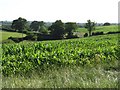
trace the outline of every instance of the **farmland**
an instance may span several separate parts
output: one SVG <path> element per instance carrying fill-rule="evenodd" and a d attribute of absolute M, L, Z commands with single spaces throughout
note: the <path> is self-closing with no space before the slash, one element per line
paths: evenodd
<path fill-rule="evenodd" d="M 63 87 L 74 87 L 91 88 L 95 87 L 98 88 L 102 87 L 109 88 L 118 88 L 117 83 L 118 67 L 117 62 L 118 64 L 118 52 L 119 52 L 117 47 L 118 41 L 118 34 L 115 34 L 111 35 L 104 35 L 89 37 L 76 39 L 60 40 L 51 41 L 33 42 L 22 42 L 18 44 L 3 44 L 2 48 L 3 50 L 2 60 L 3 80 L 3 87 L 13 87 L 11 88 L 20 87 L 31 87 L 38 88 L 42 87 L 45 88 L 49 88 L 56 87 L 54 88 Z"/>
<path fill-rule="evenodd" d="M 113 32 L 118 31 L 118 26 L 116 25 L 112 25 L 110 26 L 98 26 L 95 28 L 96 29 L 92 31 L 95 32 L 104 32 L 105 34 L 109 32 Z M 88 32 L 87 29 L 83 28 L 79 28 L 75 30 L 77 34 L 77 35 L 81 36 L 85 35 L 83 34 Z"/>
<path fill-rule="evenodd" d="M 1 31 L 0 30 L 0 35 L 2 35 L 2 39 L 0 39 L 0 42 L 7 40 L 9 37 L 22 37 L 22 34 L 21 33 L 13 32 Z M 24 33 L 23 36 L 26 36 Z"/>

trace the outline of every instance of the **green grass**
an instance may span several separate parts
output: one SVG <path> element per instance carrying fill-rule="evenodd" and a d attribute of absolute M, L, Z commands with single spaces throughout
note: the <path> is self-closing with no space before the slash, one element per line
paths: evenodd
<path fill-rule="evenodd" d="M 22 37 L 22 34 L 21 33 L 13 32 L 1 31 L 0 30 L 0 35 L 2 38 L 1 37 L 0 42 L 7 40 L 9 37 Z M 23 34 L 23 37 L 27 35 Z"/>
<path fill-rule="evenodd" d="M 109 32 L 118 31 L 118 26 L 116 25 L 112 25 L 110 26 L 102 26 L 96 27 L 96 28 L 95 32 L 99 31 L 100 32 L 105 32 L 105 33 Z"/>
<path fill-rule="evenodd" d="M 100 67 L 92 67 L 94 68 L 75 66 L 71 66 L 69 67 L 65 67 L 57 68 L 59 67 L 54 67 L 51 69 L 48 68 L 48 69 L 43 72 L 37 71 L 37 73 L 33 73 L 29 75 L 23 76 L 19 76 L 3 77 L 2 82 L 2 87 L 5 88 L 118 88 L 118 72 L 113 70 L 107 71 Z"/>
<path fill-rule="evenodd" d="M 103 33 L 111 32 L 118 31 L 118 25 L 113 25 L 109 26 L 96 26 L 95 30 L 91 31 L 94 32 L 105 32 Z M 82 37 L 83 37 L 84 33 L 88 33 L 88 30 L 84 28 L 79 28 L 76 30 L 76 34 Z"/>

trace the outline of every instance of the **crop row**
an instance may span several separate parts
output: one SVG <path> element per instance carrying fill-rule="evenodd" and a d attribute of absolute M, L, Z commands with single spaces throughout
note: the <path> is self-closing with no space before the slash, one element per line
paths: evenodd
<path fill-rule="evenodd" d="M 3 51 L 2 58 L 2 69 L 3 75 L 8 75 L 20 73 L 25 73 L 31 71 L 31 70 L 40 68 L 44 66 L 59 65 L 57 66 L 73 64 L 74 65 L 91 65 L 99 63 L 101 63 L 105 64 L 105 63 L 109 64 L 112 62 L 113 62 L 118 59 L 117 54 L 117 40 L 114 38 L 109 38 L 105 39 L 105 38 L 94 39 L 90 39 L 86 38 L 88 39 L 78 39 L 70 40 L 56 41 L 38 42 L 34 43 L 18 44 L 13 44 L 7 45 L 9 44 L 4 44 L 2 47 Z"/>

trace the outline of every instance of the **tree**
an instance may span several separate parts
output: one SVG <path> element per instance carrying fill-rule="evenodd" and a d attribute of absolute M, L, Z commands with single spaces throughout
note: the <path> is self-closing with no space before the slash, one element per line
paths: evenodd
<path fill-rule="evenodd" d="M 36 21 L 33 21 L 30 25 L 31 30 L 35 31 L 39 31 L 40 27 L 40 22 Z"/>
<path fill-rule="evenodd" d="M 104 26 L 110 26 L 111 24 L 107 22 L 102 25 Z"/>
<path fill-rule="evenodd" d="M 51 30 L 51 35 L 52 35 L 54 39 L 60 39 L 64 38 L 65 31 L 65 27 L 64 23 L 60 20 L 56 20 L 56 22 L 52 23 L 52 24 L 49 28 L 50 32 Z"/>
<path fill-rule="evenodd" d="M 40 28 L 40 32 L 44 34 L 48 34 L 48 30 L 46 26 L 44 25 L 43 24 Z"/>
<path fill-rule="evenodd" d="M 91 20 L 87 20 L 87 23 L 85 25 L 85 29 L 86 27 L 89 33 L 89 36 L 91 36 L 92 29 L 93 30 L 95 30 L 95 24 L 96 26 L 95 22 L 91 22 Z"/>
<path fill-rule="evenodd" d="M 77 28 L 77 24 L 73 22 L 68 22 L 66 23 L 65 24 L 65 29 L 68 34 L 68 38 L 72 37 L 73 35 L 73 31 Z"/>
<path fill-rule="evenodd" d="M 19 17 L 18 19 L 14 20 L 13 21 L 11 26 L 14 30 L 15 29 L 16 32 L 17 30 L 20 31 L 22 31 L 26 28 L 27 20 L 23 18 Z"/>
<path fill-rule="evenodd" d="M 42 21 L 38 22 L 40 21 L 33 21 L 30 25 L 31 30 L 36 31 L 43 33 L 47 33 L 48 31 L 44 24 L 46 24 Z"/>

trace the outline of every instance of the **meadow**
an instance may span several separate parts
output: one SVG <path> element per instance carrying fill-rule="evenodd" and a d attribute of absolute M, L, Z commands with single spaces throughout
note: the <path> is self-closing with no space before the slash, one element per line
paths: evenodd
<path fill-rule="evenodd" d="M 113 32 L 118 31 L 118 26 L 116 25 L 113 25 L 109 26 L 98 26 L 94 28 L 96 29 L 91 32 L 104 32 L 104 34 L 108 33 L 109 32 Z M 86 28 L 79 28 L 75 30 L 75 33 L 81 37 L 83 37 L 85 33 L 89 33 L 88 32 Z"/>
<path fill-rule="evenodd" d="M 118 76 L 119 72 L 118 63 L 119 58 L 118 57 L 119 53 L 118 42 L 118 34 L 111 34 L 107 35 L 102 35 L 83 38 L 74 39 L 62 40 L 54 40 L 48 41 L 32 42 L 24 41 L 19 43 L 7 44 L 3 44 L 2 47 L 2 87 L 5 88 L 118 88 Z M 108 26 L 104 27 L 97 27 L 96 31 L 99 30 L 104 30 L 104 32 L 111 31 L 117 31 L 116 27 L 111 26 Z M 107 28 L 108 29 L 103 29 L 103 28 Z"/>
<path fill-rule="evenodd" d="M 4 31 L 0 31 L 0 33 L 1 37 L 0 42 L 6 41 L 9 37 L 22 37 L 22 34 L 21 33 L 13 32 Z M 23 37 L 27 35 L 23 34 Z"/>

